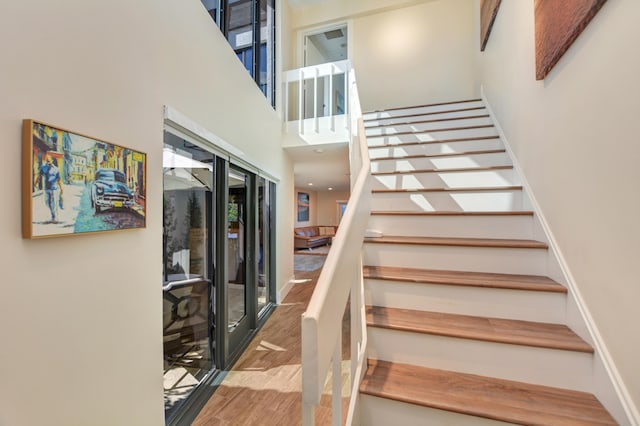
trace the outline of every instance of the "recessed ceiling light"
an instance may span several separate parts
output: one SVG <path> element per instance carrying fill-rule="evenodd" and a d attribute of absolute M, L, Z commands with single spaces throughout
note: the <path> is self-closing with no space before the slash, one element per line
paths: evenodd
<path fill-rule="evenodd" d="M 308 183 L 308 186 L 313 186 L 313 183 L 309 182 L 311 183 Z"/>
<path fill-rule="evenodd" d="M 324 152 L 324 149 L 320 148 L 316 148 L 315 150 L 314 148 L 314 152 L 320 154 Z"/>
<path fill-rule="evenodd" d="M 334 189 L 331 187 L 329 187 L 328 190 L 331 191 Z"/>

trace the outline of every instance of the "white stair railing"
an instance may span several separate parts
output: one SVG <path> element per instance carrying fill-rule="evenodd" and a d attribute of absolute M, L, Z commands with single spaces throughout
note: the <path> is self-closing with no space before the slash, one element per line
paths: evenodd
<path fill-rule="evenodd" d="M 351 104 L 351 141 L 350 145 L 352 184 L 351 194 L 344 215 L 306 311 L 302 316 L 302 376 L 303 426 L 315 425 L 315 407 L 319 404 L 331 364 L 332 368 L 332 425 L 340 425 L 342 421 L 342 324 L 346 304 L 350 302 L 351 335 L 350 390 L 349 411 L 347 415 L 347 424 L 357 423 L 358 401 L 358 388 L 365 371 L 367 341 L 363 287 L 362 262 L 362 247 L 365 232 L 371 209 L 371 182 L 368 152 L 355 81 L 354 71 L 349 72 L 349 85 Z"/>
<path fill-rule="evenodd" d="M 351 64 L 349 60 L 344 60 L 290 70 L 283 73 L 284 97 L 284 112 L 285 130 L 288 131 L 295 126 L 300 137 L 315 135 L 319 133 L 334 133 L 339 132 L 346 142 L 348 123 L 346 118 L 349 113 L 348 83 Z M 334 83 L 342 74 L 344 83 L 339 85 Z M 292 87 L 297 90 L 297 96 L 292 96 L 290 91 Z"/>

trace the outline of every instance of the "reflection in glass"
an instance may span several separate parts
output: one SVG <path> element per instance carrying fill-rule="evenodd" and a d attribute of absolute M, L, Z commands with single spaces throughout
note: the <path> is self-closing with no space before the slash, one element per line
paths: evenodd
<path fill-rule="evenodd" d="M 275 0 L 259 0 L 260 12 L 260 36 L 258 62 L 258 85 L 269 101 L 273 106 L 275 101 Z"/>
<path fill-rule="evenodd" d="M 220 5 L 220 1 L 218 0 L 201 0 L 203 5 L 204 5 L 209 14 L 216 23 L 220 22 L 219 19 Z"/>
<path fill-rule="evenodd" d="M 228 233 L 227 238 L 228 270 L 227 294 L 228 302 L 228 325 L 230 329 L 235 328 L 246 315 L 246 266 L 245 262 L 246 256 L 246 209 L 247 187 L 247 175 L 235 169 L 229 169 L 228 180 Z"/>
<path fill-rule="evenodd" d="M 163 154 L 163 307 L 165 415 L 168 419 L 174 411 L 206 376 L 213 367 L 212 346 L 210 339 L 210 328 L 213 323 L 213 314 L 211 310 L 212 290 L 209 267 L 212 258 L 209 243 L 212 213 L 211 206 L 214 170 L 213 165 L 213 155 L 171 134 L 166 132 Z"/>
<path fill-rule="evenodd" d="M 229 0 L 225 14 L 225 20 L 226 36 L 229 43 L 252 76 L 254 75 L 253 70 L 253 30 L 252 26 L 253 18 L 253 1 L 245 0 Z"/>

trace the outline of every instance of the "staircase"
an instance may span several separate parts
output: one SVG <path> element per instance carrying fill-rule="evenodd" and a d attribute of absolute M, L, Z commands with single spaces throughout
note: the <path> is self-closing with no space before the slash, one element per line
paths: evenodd
<path fill-rule="evenodd" d="M 500 424 L 554 425 L 611 425 L 617 423 L 593 395 L 593 347 L 566 326 L 567 288 L 547 276 L 555 262 L 524 190 L 487 111 L 480 99 L 368 113 L 364 115 L 373 176 L 372 213 L 368 227 L 382 232 L 383 236 L 365 239 L 364 268 L 369 344 L 368 370 L 360 388 L 362 425 L 477 425 Z"/>

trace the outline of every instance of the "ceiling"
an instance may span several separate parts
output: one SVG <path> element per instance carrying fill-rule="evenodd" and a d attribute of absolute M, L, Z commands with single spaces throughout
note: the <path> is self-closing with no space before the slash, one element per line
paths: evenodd
<path fill-rule="evenodd" d="M 347 59 L 347 26 L 345 25 L 324 31 L 320 33 L 309 36 L 308 40 L 315 45 L 317 49 L 323 56 L 323 61 L 319 63 L 333 62 Z M 311 63 L 307 60 L 306 65 L 316 65 L 315 63 Z"/>
<path fill-rule="evenodd" d="M 331 188 L 336 191 L 348 191 L 350 187 L 350 176 L 348 144 L 328 144 L 288 148 L 285 149 L 294 163 L 294 178 L 295 186 L 299 188 L 306 188 L 317 191 L 327 191 Z"/>

